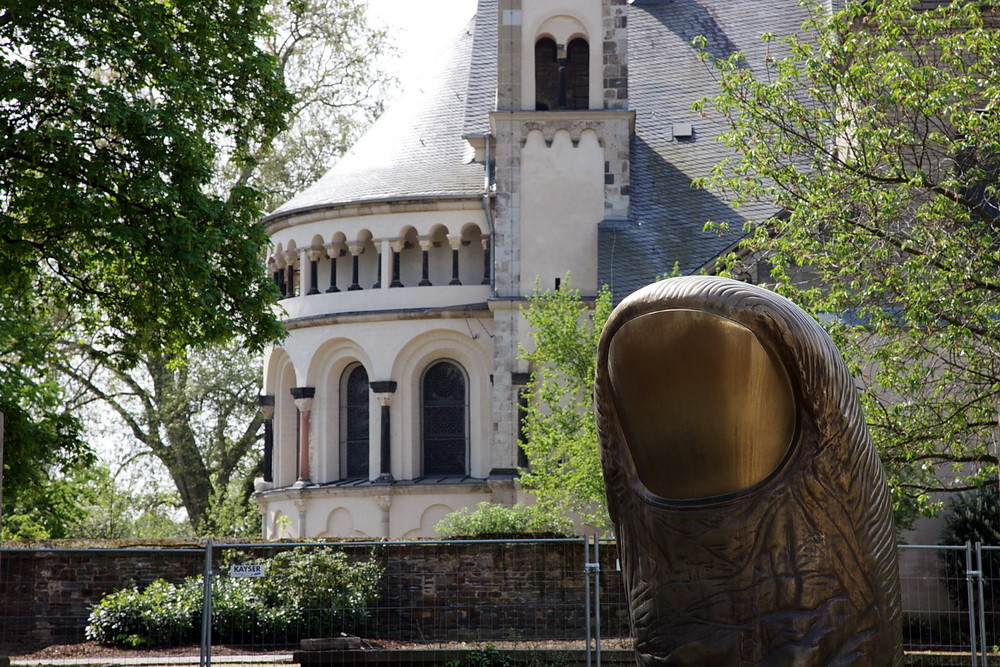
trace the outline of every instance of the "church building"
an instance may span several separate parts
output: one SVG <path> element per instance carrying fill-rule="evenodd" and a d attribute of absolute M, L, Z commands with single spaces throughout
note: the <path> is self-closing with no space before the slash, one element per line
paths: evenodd
<path fill-rule="evenodd" d="M 722 127 L 691 109 L 696 100 L 716 93 L 713 75 L 692 41 L 704 35 L 704 51 L 718 59 L 743 51 L 751 65 L 766 58 L 762 33 L 789 34 L 806 18 L 794 0 L 479 0 L 477 13 L 420 85 L 404 95 L 325 176 L 263 219 L 272 244 L 267 266 L 284 295 L 280 305 L 289 337 L 266 355 L 261 406 L 266 418 L 265 475 L 256 488 L 266 537 L 427 537 L 445 514 L 486 500 L 507 504 L 527 499 L 517 483 L 519 394 L 531 371 L 517 351 L 530 340 L 521 311 L 535 288 L 552 289 L 569 273 L 574 287 L 590 298 L 606 283 L 617 300 L 664 274 L 698 272 L 737 241 L 703 229 L 706 221 L 727 222 L 737 231 L 745 218 L 771 215 L 773 211 L 749 208 L 735 210 L 712 193 L 691 187 L 728 153 L 715 139 Z"/>

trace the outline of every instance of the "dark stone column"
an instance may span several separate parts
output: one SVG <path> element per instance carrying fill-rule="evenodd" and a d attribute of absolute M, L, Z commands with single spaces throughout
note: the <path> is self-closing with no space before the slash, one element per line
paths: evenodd
<path fill-rule="evenodd" d="M 400 254 L 404 246 L 404 241 L 390 243 L 391 258 L 392 264 L 392 279 L 390 284 L 390 288 L 398 288 L 404 286 L 400 279 Z"/>
<path fill-rule="evenodd" d="M 328 293 L 335 293 L 340 291 L 337 285 L 337 259 L 341 252 L 338 248 L 338 250 L 331 249 L 327 251 L 330 258 L 330 281 L 328 289 L 325 291 Z"/>
<path fill-rule="evenodd" d="M 452 278 L 448 285 L 461 285 L 459 266 L 459 252 L 462 244 L 460 236 L 453 238 L 449 238 L 449 243 L 452 249 Z"/>
<path fill-rule="evenodd" d="M 295 296 L 295 287 L 294 260 L 290 260 L 287 265 L 285 287 L 285 297 L 290 298 Z"/>
<path fill-rule="evenodd" d="M 348 246 L 352 257 L 352 284 L 348 287 L 348 291 L 352 291 L 361 290 L 362 288 L 359 283 L 359 256 L 364 252 L 364 247 L 356 244 L 352 244 Z"/>
<path fill-rule="evenodd" d="M 272 267 L 274 280 L 278 288 L 279 296 L 279 300 L 285 298 L 286 291 L 285 282 L 285 262 L 282 254 L 272 256 L 268 263 Z"/>
<path fill-rule="evenodd" d="M 320 248 L 311 248 L 307 251 L 310 267 L 310 271 L 309 290 L 306 294 L 310 295 L 319 294 L 317 280 L 318 282 L 318 261 L 321 255 L 322 251 Z"/>
<path fill-rule="evenodd" d="M 422 278 L 418 286 L 432 286 L 432 283 L 429 279 L 429 252 L 433 245 L 433 241 L 429 240 L 420 240 L 420 246 L 422 253 Z"/>
<path fill-rule="evenodd" d="M 375 482 L 382 483 L 390 483 L 394 481 L 391 472 L 391 433 L 390 410 L 391 402 L 397 385 L 396 381 L 377 381 L 369 383 L 370 388 L 375 395 L 381 407 L 380 459 L 380 473 Z"/>

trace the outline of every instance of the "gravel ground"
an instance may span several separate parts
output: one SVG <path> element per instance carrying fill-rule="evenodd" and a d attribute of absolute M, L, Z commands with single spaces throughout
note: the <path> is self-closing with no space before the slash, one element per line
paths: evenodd
<path fill-rule="evenodd" d="M 52 645 L 40 650 L 31 652 L 12 652 L 10 657 L 19 660 L 41 660 L 95 658 L 116 658 L 185 657 L 189 656 L 198 657 L 200 653 L 200 646 L 194 646 L 133 650 L 108 647 L 92 642 L 74 644 Z M 212 655 L 288 655 L 292 650 L 266 651 L 256 651 L 244 648 L 233 648 L 222 646 L 213 646 Z"/>
<path fill-rule="evenodd" d="M 40 650 L 29 652 L 11 652 L 9 656 L 19 661 L 104 658 L 131 659 L 183 657 L 199 657 L 200 647 L 194 646 L 132 650 L 107 647 L 93 642 L 85 643 L 53 645 Z M 443 649 L 476 648 L 489 644 L 498 649 L 583 649 L 585 644 L 581 641 L 533 641 L 511 642 L 504 641 L 486 642 L 409 643 L 386 640 L 363 640 L 363 647 L 370 649 Z M 291 654 L 292 649 L 288 648 L 277 650 L 256 650 L 245 647 L 212 646 L 212 656 L 247 655 L 270 656 L 272 660 Z M 619 638 L 602 640 L 602 647 L 607 649 L 630 648 L 630 640 Z"/>

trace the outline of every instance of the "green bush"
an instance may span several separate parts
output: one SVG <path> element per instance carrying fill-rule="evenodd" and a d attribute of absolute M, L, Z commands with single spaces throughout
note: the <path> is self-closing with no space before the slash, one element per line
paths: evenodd
<path fill-rule="evenodd" d="M 511 507 L 481 501 L 474 512 L 470 513 L 467 507 L 447 515 L 434 527 L 444 538 L 482 538 L 486 537 L 551 536 L 564 537 L 573 535 L 573 524 L 570 519 L 546 507 L 539 505 L 527 506 L 519 503 Z"/>
<path fill-rule="evenodd" d="M 221 577 L 214 583 L 212 592 L 213 614 L 213 640 L 222 643 L 272 643 L 274 639 L 270 624 L 266 623 L 268 616 L 268 608 L 261 592 L 261 586 L 255 579 Z"/>
<path fill-rule="evenodd" d="M 178 586 L 162 580 L 155 581 L 141 592 L 137 588 L 124 589 L 107 595 L 92 610 L 86 630 L 86 637 L 101 644 L 132 648 L 142 648 L 198 643 L 202 602 L 202 591 L 199 580 L 187 580 Z"/>
<path fill-rule="evenodd" d="M 329 548 L 298 547 L 269 558 L 248 558 L 238 561 L 245 564 L 265 564 L 267 575 L 260 578 L 217 578 L 213 584 L 212 600 L 213 610 L 212 625 L 213 641 L 225 644 L 293 644 L 307 637 L 335 637 L 341 634 L 362 634 L 369 619 L 368 608 L 377 598 L 382 569 L 372 559 L 350 564 L 345 553 Z M 105 596 L 92 610 L 86 632 L 87 638 L 106 645 L 134 648 L 198 643 L 200 637 L 203 585 L 201 576 L 187 578 L 178 586 L 159 579 L 140 592 L 137 588 L 124 589 Z"/>
<path fill-rule="evenodd" d="M 1000 545 L 1000 492 L 995 482 L 980 488 L 959 494 L 950 504 L 941 543 L 947 545 L 963 545 L 967 542 L 995 546 Z M 983 569 L 986 575 L 983 580 L 983 589 L 987 626 L 987 641 L 992 644 L 1000 643 L 1000 588 L 994 574 L 1000 567 L 1000 553 L 993 551 L 983 551 Z M 950 550 L 941 552 L 942 572 L 945 576 L 950 595 L 959 610 L 969 610 L 966 580 L 965 551 Z"/>
<path fill-rule="evenodd" d="M 259 560 L 250 562 L 267 564 L 269 575 L 260 579 L 261 595 L 266 607 L 273 610 L 286 610 L 275 618 L 262 618 L 262 634 L 285 632 L 290 626 L 299 637 L 336 637 L 343 633 L 355 635 L 362 634 L 369 617 L 368 608 L 377 598 L 377 586 L 383 571 L 373 559 L 351 565 L 345 553 L 330 549 L 297 548 L 290 551 L 280 553 L 266 561 Z"/>
<path fill-rule="evenodd" d="M 961 545 L 967 541 L 972 543 L 979 542 L 985 545 L 1000 545 L 1000 490 L 995 482 L 973 490 L 959 494 L 950 504 L 949 511 L 946 517 L 946 526 L 942 534 L 942 544 L 951 545 Z"/>

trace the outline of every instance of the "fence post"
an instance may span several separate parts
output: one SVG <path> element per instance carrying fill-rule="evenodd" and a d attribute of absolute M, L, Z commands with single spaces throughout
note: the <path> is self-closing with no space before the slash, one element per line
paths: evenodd
<path fill-rule="evenodd" d="M 979 634 L 982 665 L 986 667 L 988 658 L 985 616 L 985 610 L 984 577 L 985 571 L 983 566 L 982 549 L 982 545 L 979 541 L 975 543 L 976 559 L 976 568 L 975 573 L 977 581 Z"/>
<path fill-rule="evenodd" d="M 4 412 L 0 411 L 0 525 L 2 525 L 3 489 L 3 470 L 4 448 L 5 416 Z"/>
<path fill-rule="evenodd" d="M 585 594 L 585 631 L 586 653 L 586 663 L 587 667 L 591 667 L 591 598 L 590 579 L 589 556 L 589 535 L 583 535 L 584 557 L 584 572 Z"/>
<path fill-rule="evenodd" d="M 601 570 L 599 552 L 599 535 L 594 533 L 594 561 L 593 565 L 594 579 L 595 611 L 595 630 L 596 640 L 595 644 L 596 652 L 596 667 L 601 667 L 601 621 L 600 598 L 600 576 Z"/>
<path fill-rule="evenodd" d="M 200 667 L 211 667 L 211 639 L 212 617 L 212 563 L 213 559 L 211 539 L 208 539 L 205 546 L 205 556 L 203 572 L 203 598 L 201 634 Z"/>
<path fill-rule="evenodd" d="M 974 594 L 973 579 L 977 573 L 972 564 L 972 545 L 968 540 L 965 544 L 966 566 L 966 576 L 967 598 L 969 602 L 970 657 L 970 663 L 972 667 L 978 667 L 978 652 L 977 629 L 976 598 Z"/>
<path fill-rule="evenodd" d="M 600 620 L 600 589 L 599 536 L 594 533 L 593 556 L 591 552 L 591 535 L 584 535 L 585 559 L 584 568 L 585 580 L 586 652 L 586 662 L 588 667 L 592 664 L 591 626 L 593 625 L 595 642 L 593 649 L 596 654 L 596 667 L 600 667 L 601 663 Z M 591 613 L 591 590 L 593 586 L 594 613 Z"/>

